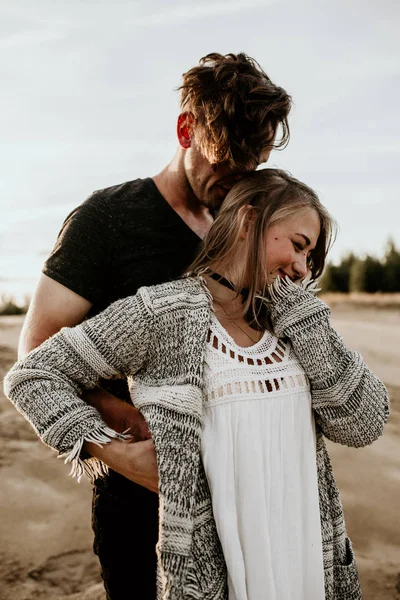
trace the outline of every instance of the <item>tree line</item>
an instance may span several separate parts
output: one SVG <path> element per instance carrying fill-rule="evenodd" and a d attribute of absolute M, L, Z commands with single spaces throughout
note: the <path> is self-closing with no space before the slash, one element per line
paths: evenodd
<path fill-rule="evenodd" d="M 388 240 L 385 253 L 381 259 L 368 255 L 362 258 L 352 253 L 345 255 L 337 266 L 328 262 L 321 280 L 321 287 L 323 292 L 365 292 L 369 293 L 384 292 L 391 293 L 400 292 L 400 253 L 393 240 Z M 19 305 L 11 296 L 0 296 L 0 315 L 13 315 L 26 313 L 30 301 L 27 298 L 23 306 Z"/>
<path fill-rule="evenodd" d="M 400 252 L 397 248 L 393 240 L 389 240 L 386 247 L 384 255 L 381 259 L 368 255 L 362 258 L 352 253 L 345 255 L 339 264 L 335 265 L 328 263 L 321 280 L 321 286 L 324 292 L 365 292 L 369 293 L 384 292 L 391 293 L 400 292 Z"/>

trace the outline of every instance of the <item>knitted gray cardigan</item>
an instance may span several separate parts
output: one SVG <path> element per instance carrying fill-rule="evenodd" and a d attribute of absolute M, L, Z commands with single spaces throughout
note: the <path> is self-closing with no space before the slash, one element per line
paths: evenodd
<path fill-rule="evenodd" d="M 210 494 L 201 461 L 203 359 L 211 307 L 211 298 L 202 279 L 188 277 L 174 282 L 140 289 L 136 295 L 117 301 L 102 313 L 74 328 L 63 329 L 14 366 L 5 378 L 5 392 L 17 408 L 34 427 L 41 440 L 73 462 L 75 472 L 96 470 L 94 458 L 84 462 L 78 457 L 84 440 L 104 442 L 118 435 L 106 426 L 98 412 L 80 398 L 82 391 L 96 386 L 101 378 L 128 377 L 133 402 L 147 420 L 155 444 L 159 473 L 158 599 L 167 600 L 221 600 L 227 597 L 225 565 L 213 518 Z M 323 436 L 349 446 L 360 447 L 371 443 L 381 434 L 390 409 L 385 387 L 369 370 L 359 354 L 347 349 L 338 335 L 330 326 L 328 306 L 304 288 L 285 281 L 274 286 L 270 308 L 275 335 L 288 338 L 309 379 L 317 433 L 317 461 L 326 600 L 360 600 L 361 594 L 351 543 L 346 533 L 342 508 Z"/>

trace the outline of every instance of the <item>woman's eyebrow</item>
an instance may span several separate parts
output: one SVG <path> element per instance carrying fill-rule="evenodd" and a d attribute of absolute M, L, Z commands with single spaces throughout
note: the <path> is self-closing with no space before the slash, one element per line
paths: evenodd
<path fill-rule="evenodd" d="M 311 243 L 308 237 L 305 235 L 301 233 L 298 233 L 294 234 L 302 237 L 303 237 L 305 241 L 307 246 L 311 245 Z"/>

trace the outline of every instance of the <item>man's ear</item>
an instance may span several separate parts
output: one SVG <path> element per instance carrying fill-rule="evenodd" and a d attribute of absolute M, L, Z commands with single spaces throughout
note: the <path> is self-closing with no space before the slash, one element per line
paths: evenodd
<path fill-rule="evenodd" d="M 190 148 L 192 139 L 193 131 L 194 117 L 192 113 L 188 112 L 184 112 L 178 116 L 177 125 L 177 135 L 179 143 L 182 148 L 186 149 Z"/>

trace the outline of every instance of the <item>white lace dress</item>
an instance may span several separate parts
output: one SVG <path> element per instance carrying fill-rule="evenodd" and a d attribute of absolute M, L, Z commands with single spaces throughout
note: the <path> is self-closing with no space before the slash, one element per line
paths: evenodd
<path fill-rule="evenodd" d="M 228 570 L 229 600 L 323 600 L 325 596 L 321 530 L 318 497 L 314 419 L 312 413 L 308 381 L 288 342 L 281 340 L 266 332 L 259 342 L 249 348 L 238 347 L 213 314 L 205 357 L 205 388 L 204 427 L 202 439 L 202 457 L 211 492 L 215 519 Z"/>

